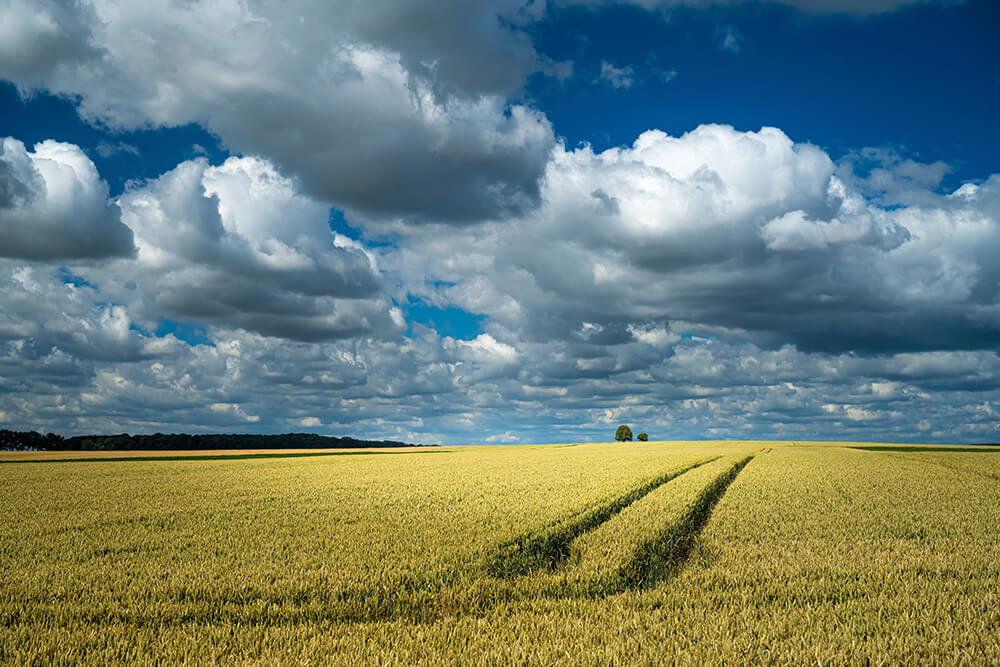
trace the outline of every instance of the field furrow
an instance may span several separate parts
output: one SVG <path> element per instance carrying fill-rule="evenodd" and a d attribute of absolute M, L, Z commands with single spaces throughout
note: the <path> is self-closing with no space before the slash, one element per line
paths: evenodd
<path fill-rule="evenodd" d="M 681 554 L 687 538 L 693 539 L 707 517 L 715 498 L 723 492 L 729 480 L 747 462 L 739 457 L 726 456 L 685 472 L 632 505 L 595 531 L 582 536 L 572 544 L 573 556 L 561 576 L 569 590 L 586 595 L 605 595 L 652 581 L 659 571 L 656 567 L 669 561 L 674 567 L 682 561 L 687 552 Z"/>
<path fill-rule="evenodd" d="M 696 538 L 710 518 L 713 508 L 742 470 L 754 458 L 750 456 L 735 462 L 702 491 L 680 519 L 641 544 L 630 560 L 617 571 L 616 577 L 626 588 L 648 588 L 671 574 L 684 563 L 692 549 Z"/>
<path fill-rule="evenodd" d="M 570 555 L 571 543 L 580 536 L 596 528 L 651 492 L 679 476 L 714 459 L 709 459 L 677 467 L 610 501 L 592 508 L 575 511 L 565 519 L 539 532 L 525 534 L 500 545 L 487 559 L 486 570 L 490 575 L 503 577 L 519 576 L 543 569 L 554 569 L 563 563 Z"/>

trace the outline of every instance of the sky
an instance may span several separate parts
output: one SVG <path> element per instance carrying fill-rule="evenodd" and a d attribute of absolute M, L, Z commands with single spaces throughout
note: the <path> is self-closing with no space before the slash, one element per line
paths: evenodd
<path fill-rule="evenodd" d="M 990 0 L 386 0 L 142 0 L 0 0 L 0 425 L 59 433 L 302 432 L 446 444 L 608 441 L 621 423 L 657 439 L 867 440 L 905 442 L 1000 442 L 1000 42 L 1000 5 Z"/>

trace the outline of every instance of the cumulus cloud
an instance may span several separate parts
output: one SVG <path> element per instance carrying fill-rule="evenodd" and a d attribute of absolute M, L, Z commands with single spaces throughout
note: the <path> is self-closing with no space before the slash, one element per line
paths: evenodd
<path fill-rule="evenodd" d="M 470 234 L 414 235 L 404 240 L 396 268 L 427 298 L 445 299 L 529 340 L 570 340 L 583 334 L 607 346 L 656 330 L 663 323 L 681 320 L 770 345 L 788 341 L 804 349 L 849 352 L 991 348 L 999 334 L 996 263 L 990 258 L 1000 253 L 1000 225 L 995 212 L 997 176 L 947 197 L 925 190 L 924 205 L 881 207 L 850 186 L 826 153 L 813 145 L 796 143 L 775 127 L 744 133 L 727 126 L 709 125 L 675 138 L 657 130 L 643 133 L 632 146 L 595 153 L 588 147 L 557 151 L 547 171 L 542 206 L 536 214 Z M 903 173 L 913 173 L 913 166 L 900 162 Z"/>
<path fill-rule="evenodd" d="M 10 3 L 0 10 L 0 25 L 45 26 L 68 46 L 36 57 L 35 49 L 10 48 L 0 59 L 0 75 L 27 89 L 40 88 L 78 98 L 80 114 L 92 121 L 126 129 L 199 123 L 214 133 L 234 152 L 264 155 L 285 172 L 297 175 L 308 193 L 372 217 L 464 221 L 520 213 L 537 203 L 538 181 L 555 138 L 545 116 L 524 106 L 507 104 L 528 73 L 548 69 L 518 25 L 532 18 L 532 10 L 513 0 L 486 3 L 401 1 L 376 4 L 344 1 L 336 6 L 305 1 L 291 7 L 260 2 L 193 2 L 182 5 L 160 0 L 149 3 Z"/>
<path fill-rule="evenodd" d="M 75 145 L 48 140 L 36 144 L 33 151 L 28 151 L 21 141 L 8 137 L 2 140 L 0 155 L 0 256 L 36 260 L 79 259 L 129 255 L 134 251 L 132 233 L 121 221 L 119 209 L 108 200 L 108 185 L 100 177 L 92 161 Z"/>
<path fill-rule="evenodd" d="M 297 192 L 293 182 L 279 174 L 270 163 L 256 158 L 229 158 L 224 164 L 211 167 L 204 158 L 183 163 L 158 178 L 126 191 L 119 199 L 123 221 L 133 230 L 138 251 L 135 260 L 82 273 L 130 305 L 138 318 L 153 322 L 160 317 L 247 329 L 269 335 L 295 339 L 343 338 L 360 335 L 389 336 L 398 334 L 403 323 L 399 312 L 384 293 L 375 257 L 359 243 L 329 231 L 329 208 Z"/>
<path fill-rule="evenodd" d="M 846 185 L 866 199 L 885 207 L 899 206 L 936 206 L 942 181 L 952 170 L 952 166 L 941 161 L 925 164 L 904 156 L 897 149 L 890 147 L 872 147 L 849 152 L 840 159 L 838 170 Z"/>
<path fill-rule="evenodd" d="M 604 421 L 638 423 L 655 437 L 841 437 L 991 440 L 1000 432 L 995 381 L 1000 368 L 994 345 L 1000 326 L 997 257 L 1000 176 L 941 195 L 926 188 L 919 205 L 882 207 L 865 194 L 868 175 L 853 176 L 814 145 L 798 144 L 775 128 L 743 133 L 727 126 L 705 126 L 679 137 L 648 131 L 627 148 L 557 150 L 546 174 L 541 206 L 535 213 L 465 231 L 448 226 L 400 227 L 398 245 L 374 249 L 329 231 L 327 207 L 304 195 L 270 163 L 258 158 L 233 158 L 213 167 L 204 158 L 186 162 L 156 179 L 132 185 L 119 199 L 121 220 L 134 231 L 135 257 L 69 267 L 0 259 L 0 408 L 15 426 L 67 432 L 185 430 L 287 431 L 305 428 L 424 442 L 584 440 L 610 437 Z M 409 336 L 385 285 L 442 306 L 451 304 L 484 315 L 485 331 L 466 341 L 416 326 Z M 204 324 L 206 343 L 190 344 L 158 329 L 163 318 Z M 923 167 L 892 159 L 884 168 L 914 193 Z"/>
<path fill-rule="evenodd" d="M 121 304 L 108 304 L 101 293 L 91 285 L 65 281 L 65 275 L 49 266 L 24 264 L 8 260 L 0 260 L 0 284 L 4 285 L 0 316 L 0 341 L 15 341 L 17 349 L 28 358 L 44 359 L 58 349 L 65 358 L 82 362 L 99 361 L 130 361 L 158 356 L 170 351 L 169 340 L 156 341 L 143 338 L 133 326 L 127 307 Z"/>
<path fill-rule="evenodd" d="M 94 288 L 63 283 L 56 273 L 36 266 L 20 269 L 1 299 L 10 304 L 10 292 L 22 291 L 25 308 L 17 331 L 8 326 L 13 310 L 4 307 L 0 338 L 0 407 L 12 427 L 52 429 L 63 433 L 186 430 L 271 432 L 308 429 L 421 442 L 579 441 L 610 438 L 616 423 L 638 424 L 656 438 L 719 437 L 849 438 L 990 440 L 1000 436 L 995 379 L 1000 370 L 1000 359 L 994 351 L 942 351 L 860 356 L 803 351 L 792 345 L 766 347 L 692 323 L 676 322 L 633 326 L 610 344 L 593 325 L 586 339 L 529 341 L 499 327 L 468 341 L 440 337 L 428 329 L 404 340 L 382 341 L 368 337 L 317 342 L 292 341 L 234 328 L 212 327 L 212 344 L 189 345 L 173 337 L 144 334 L 131 324 L 126 307 L 100 306 Z M 32 296 L 43 306 L 36 323 L 26 310 Z"/>
<path fill-rule="evenodd" d="M 97 200 L 127 234 L 131 254 L 99 262 L 67 259 L 68 267 L 54 262 L 0 259 L 0 408 L 19 429 L 47 427 L 64 432 L 250 429 L 281 429 L 347 426 L 341 401 L 398 397 L 455 386 L 448 368 L 463 364 L 469 373 L 500 364 L 509 348 L 486 337 L 467 350 L 457 343 L 445 344 L 432 335 L 425 344 L 404 349 L 405 364 L 397 360 L 405 321 L 387 294 L 376 255 L 358 241 L 330 231 L 329 207 L 304 195 L 268 161 L 235 157 L 216 167 L 201 159 L 185 162 L 154 180 L 131 184 L 116 202 L 107 203 L 105 185 Z M 43 141 L 32 155 L 11 139 L 5 145 L 4 208 L 38 207 L 37 196 L 61 201 L 50 172 L 65 179 L 79 173 L 75 194 L 100 181 L 93 166 L 76 146 Z M 164 319 L 198 323 L 206 329 L 203 341 L 193 345 L 160 330 Z M 47 219 L 46 237 L 72 237 L 85 209 L 76 202 L 77 215 Z M 268 404 L 267 391 L 282 391 L 281 409 Z M 284 401 L 294 396 L 313 398 L 300 405 Z M 369 362 L 380 367 L 369 384 Z M 370 350 L 359 356 L 359 344 Z"/>
<path fill-rule="evenodd" d="M 60 2 L 53 0 L 8 0 L 0 6 L 0 74 L 24 88 L 42 86 L 53 76 L 65 74 L 62 70 L 93 61 L 102 52 L 92 41 L 91 31 L 97 19 L 92 9 L 81 4 Z"/>
<path fill-rule="evenodd" d="M 113 128 L 130 129 L 198 123 L 212 132 L 234 153 L 263 155 L 286 173 L 298 176 L 307 193 L 369 218 L 462 222 L 525 214 L 539 202 L 539 182 L 555 139 L 545 115 L 513 101 L 530 73 L 564 75 L 567 63 L 553 63 L 536 51 L 525 27 L 546 15 L 546 3 L 500 0 L 484 2 L 411 0 L 371 3 L 342 0 L 334 4 L 304 0 L 289 5 L 250 0 L 124 3 L 9 0 L 0 7 L 0 75 L 26 91 L 45 90 L 75 99 L 84 118 Z M 912 4 L 920 0 L 845 3 L 785 1 L 804 10 L 874 13 Z M 619 89 L 636 84 L 633 70 L 604 61 L 599 79 Z M 635 4 L 652 9 L 683 5 L 708 6 L 710 1 L 636 0 Z M 720 38 L 723 48 L 738 51 L 741 39 L 732 27 Z"/>
<path fill-rule="evenodd" d="M 251 415 L 246 413 L 243 409 L 240 404 L 234 403 L 214 403 L 209 406 L 210 410 L 215 413 L 230 414 L 240 420 L 251 423 L 256 423 L 260 421 L 259 415 Z"/>

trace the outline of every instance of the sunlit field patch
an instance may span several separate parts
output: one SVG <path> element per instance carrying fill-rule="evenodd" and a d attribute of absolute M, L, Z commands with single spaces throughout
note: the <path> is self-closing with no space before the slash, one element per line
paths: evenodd
<path fill-rule="evenodd" d="M 983 664 L 1000 662 L 1000 510 L 999 454 L 856 449 L 836 443 L 701 442 L 560 446 L 433 448 L 342 456 L 238 458 L 21 463 L 0 462 L 0 662 L 144 661 L 389 662 L 431 661 L 572 663 L 769 661 L 837 663 L 926 661 Z"/>

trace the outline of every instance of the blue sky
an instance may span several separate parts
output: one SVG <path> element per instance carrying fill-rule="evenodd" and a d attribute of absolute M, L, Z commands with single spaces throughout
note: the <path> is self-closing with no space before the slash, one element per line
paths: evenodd
<path fill-rule="evenodd" d="M 815 143 L 837 157 L 858 147 L 892 145 L 927 162 L 942 160 L 955 168 L 947 183 L 979 178 L 994 168 L 1000 130 L 996 106 L 1000 92 L 1000 69 L 994 29 L 1000 22 L 1000 6 L 982 1 L 961 7 L 921 6 L 861 20 L 849 15 L 804 16 L 793 8 L 765 3 L 709 9 L 676 9 L 668 21 L 655 20 L 643 9 L 625 5 L 596 11 L 580 8 L 563 9 L 535 27 L 536 46 L 555 59 L 572 59 L 578 74 L 564 84 L 536 76 L 528 89 L 570 145 L 587 141 L 598 149 L 627 144 L 645 129 L 658 128 L 677 135 L 704 123 L 722 123 L 750 131 L 767 124 L 779 127 L 795 140 Z M 625 90 L 593 85 L 603 61 L 635 69 L 635 84 Z M 730 28 L 740 37 L 732 49 L 719 48 Z M 666 82 L 660 72 L 677 72 Z"/>
<path fill-rule="evenodd" d="M 354 3 L 80 3 L 0 2 L 5 45 L 0 52 L 0 244 L 0 423 L 63 433 L 185 431 L 313 432 L 443 443 L 603 440 L 622 422 L 658 438 L 755 438 L 983 442 L 1000 440 L 1000 222 L 998 6 L 991 2 L 697 2 L 650 0 L 621 3 L 397 0 L 371 7 Z"/>

